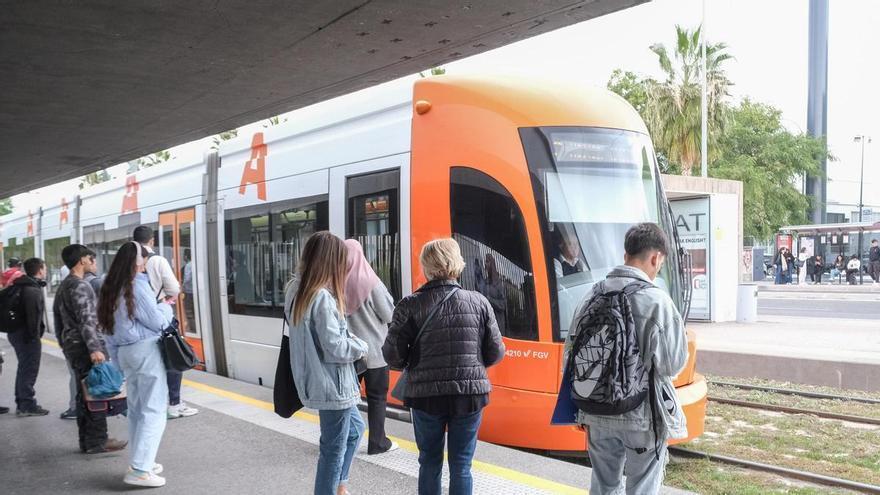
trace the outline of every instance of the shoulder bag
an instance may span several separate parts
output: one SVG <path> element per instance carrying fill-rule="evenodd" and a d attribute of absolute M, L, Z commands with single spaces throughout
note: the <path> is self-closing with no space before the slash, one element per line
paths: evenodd
<path fill-rule="evenodd" d="M 410 346 L 410 354 L 416 346 L 422 334 L 432 321 L 440 307 L 455 293 L 460 289 L 455 286 L 439 303 L 435 305 L 421 326 Z M 402 371 L 391 393 L 391 397 L 403 402 L 407 384 L 407 372 L 409 365 L 408 363 Z"/>
<path fill-rule="evenodd" d="M 191 346 L 186 341 L 179 333 L 179 323 L 177 318 L 173 318 L 171 324 L 160 334 L 159 343 L 167 370 L 172 371 L 183 372 L 192 369 L 200 364 L 199 360 Z"/>
<path fill-rule="evenodd" d="M 298 395 L 291 367 L 289 336 L 283 334 L 284 329 L 287 325 L 287 319 L 290 313 L 290 308 L 287 309 L 282 319 L 282 336 L 278 361 L 276 366 L 275 379 L 273 387 L 273 394 L 274 412 L 282 418 L 289 418 L 296 412 L 304 407 Z"/>

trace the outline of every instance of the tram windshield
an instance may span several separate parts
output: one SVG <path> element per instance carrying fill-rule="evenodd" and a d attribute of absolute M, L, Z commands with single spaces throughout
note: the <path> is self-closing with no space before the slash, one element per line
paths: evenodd
<path fill-rule="evenodd" d="M 674 234 L 666 199 L 661 186 L 653 150 L 649 137 L 636 132 L 608 129 L 572 127 L 545 127 L 521 129 L 542 228 L 550 282 L 551 302 L 554 313 L 554 336 L 559 341 L 566 337 L 576 308 L 589 292 L 594 284 L 604 279 L 613 268 L 623 263 L 625 233 L 634 224 L 647 221 L 660 223 L 674 245 Z M 681 309 L 681 278 L 675 246 L 671 247 L 667 262 L 654 283 L 666 289 Z"/>

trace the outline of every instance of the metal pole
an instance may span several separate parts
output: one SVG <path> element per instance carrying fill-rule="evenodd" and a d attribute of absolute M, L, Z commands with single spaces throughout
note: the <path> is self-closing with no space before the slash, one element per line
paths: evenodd
<path fill-rule="evenodd" d="M 860 181 L 859 210 L 859 222 L 863 222 L 863 180 L 864 164 L 865 142 L 868 138 L 865 136 L 861 136 L 861 158 Z M 863 230 L 860 225 L 858 240 L 858 258 L 861 264 L 862 255 Z M 859 275 L 860 284 L 863 284 L 863 275 L 864 271 L 860 266 Z"/>
<path fill-rule="evenodd" d="M 706 178 L 708 173 L 707 167 L 708 149 L 708 135 L 707 80 L 708 76 L 707 71 L 706 42 L 706 0 L 702 1 L 702 22 L 700 32 L 702 75 L 701 106 L 701 176 Z"/>

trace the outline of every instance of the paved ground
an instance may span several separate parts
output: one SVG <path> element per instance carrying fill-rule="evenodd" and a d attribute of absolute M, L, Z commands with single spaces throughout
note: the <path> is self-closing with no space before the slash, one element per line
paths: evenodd
<path fill-rule="evenodd" d="M 874 320 L 880 327 L 880 302 L 871 300 L 850 300 L 835 298 L 820 298 L 808 297 L 810 294 L 802 294 L 794 298 L 767 298 L 759 295 L 758 310 L 758 316 L 787 316 L 844 319 L 859 319 Z"/>
<path fill-rule="evenodd" d="M 187 372 L 182 397 L 202 410 L 198 416 L 169 421 L 157 461 L 164 463 L 168 486 L 155 492 L 187 494 L 246 494 L 311 493 L 317 452 L 318 426 L 314 412 L 299 413 L 295 418 L 285 420 L 272 413 L 270 389 L 199 372 Z M 75 422 L 58 420 L 57 414 L 64 409 L 67 399 L 67 371 L 57 349 L 44 345 L 43 363 L 37 386 L 38 400 L 53 413 L 40 418 L 17 418 L 12 414 L 0 416 L 0 493 L 5 495 L 72 494 L 101 494 L 128 491 L 121 481 L 128 464 L 128 449 L 120 453 L 87 456 L 77 452 Z M 535 494 L 548 493 L 585 494 L 590 469 L 565 462 L 480 442 L 474 464 L 475 492 L 491 494 Z M 413 441 L 411 425 L 389 419 L 387 423 L 388 434 L 402 445 L 399 451 L 379 456 L 358 455 L 352 470 L 351 487 L 353 493 L 385 495 L 416 493 L 417 450 Z M 15 355 L 5 339 L 0 339 L 0 351 L 5 351 L 6 363 L 0 379 L 0 405 L 11 405 Z M 111 435 L 127 438 L 127 425 L 124 419 L 110 419 Z M 675 494 L 681 491 L 665 489 L 664 493 Z"/>

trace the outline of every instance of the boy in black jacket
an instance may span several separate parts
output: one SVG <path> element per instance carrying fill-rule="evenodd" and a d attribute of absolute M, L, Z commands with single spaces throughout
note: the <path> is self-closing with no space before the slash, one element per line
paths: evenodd
<path fill-rule="evenodd" d="M 8 338 L 15 351 L 18 362 L 15 384 L 16 415 L 20 417 L 43 416 L 50 412 L 38 405 L 35 396 L 35 387 L 41 360 L 41 338 L 45 331 L 45 302 L 43 288 L 45 286 L 46 268 L 44 261 L 38 258 L 30 258 L 24 262 L 24 275 L 14 280 L 13 287 L 20 291 L 20 309 L 23 320 L 23 326 L 9 333 Z"/>

